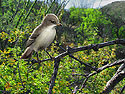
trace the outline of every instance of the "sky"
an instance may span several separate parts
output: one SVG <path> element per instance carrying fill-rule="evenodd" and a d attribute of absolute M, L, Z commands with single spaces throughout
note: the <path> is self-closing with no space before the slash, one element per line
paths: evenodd
<path fill-rule="evenodd" d="M 84 4 L 86 4 L 91 7 L 95 8 L 99 8 L 113 2 L 118 1 L 125 1 L 125 0 L 70 0 L 66 7 L 64 8 L 68 9 L 73 6 L 77 7 L 84 6 L 86 5 Z M 91 2 L 91 3 L 90 4 L 90 2 Z"/>

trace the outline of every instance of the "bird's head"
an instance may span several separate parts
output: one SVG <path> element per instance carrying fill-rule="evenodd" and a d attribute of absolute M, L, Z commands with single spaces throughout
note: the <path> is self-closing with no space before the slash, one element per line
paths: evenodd
<path fill-rule="evenodd" d="M 54 14 L 47 14 L 43 20 L 44 25 L 49 26 L 51 25 L 56 26 L 61 26 L 63 24 L 59 23 L 59 21 L 58 17 Z"/>

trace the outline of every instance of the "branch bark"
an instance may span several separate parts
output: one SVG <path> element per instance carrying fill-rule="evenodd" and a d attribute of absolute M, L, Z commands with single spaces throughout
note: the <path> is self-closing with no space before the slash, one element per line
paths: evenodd
<path fill-rule="evenodd" d="M 79 51 L 88 50 L 92 49 L 96 51 L 98 51 L 99 48 L 103 48 L 103 47 L 112 45 L 116 44 L 120 44 L 124 45 L 125 43 L 125 39 L 121 40 L 123 39 L 118 39 L 120 40 L 116 40 L 103 43 L 98 44 L 94 44 L 86 46 L 76 48 L 72 48 L 68 47 L 66 51 L 65 49 L 64 52 L 55 57 L 54 68 L 53 74 L 51 79 L 49 87 L 48 94 L 52 94 L 52 90 L 55 84 L 55 81 L 57 74 L 59 66 L 60 60 L 64 57 L 68 55 L 78 61 L 86 66 L 88 66 L 95 70 L 96 71 L 92 73 L 87 76 L 82 85 L 80 90 L 79 91 L 83 90 L 81 89 L 84 88 L 86 83 L 89 78 L 90 77 L 100 72 L 105 69 L 116 65 L 121 65 L 119 64 L 125 63 L 125 59 L 117 61 L 113 63 L 108 64 L 102 67 L 97 69 L 92 67 L 93 66 L 90 66 L 79 60 L 72 55 L 71 54 Z M 52 59 L 44 59 L 46 60 L 41 60 L 41 62 L 47 61 Z M 120 73 L 118 76 L 119 77 L 120 75 L 120 77 L 125 73 Z M 33 63 L 37 63 L 39 62 L 35 60 Z M 76 90 L 75 88 L 75 93 L 78 89 Z"/>
<path fill-rule="evenodd" d="M 103 94 L 109 94 L 111 91 L 116 85 L 118 83 L 124 78 L 125 78 L 125 61 L 119 68 L 116 73 L 107 83 L 102 93 Z"/>
<path fill-rule="evenodd" d="M 98 51 L 99 48 L 103 48 L 103 47 L 112 45 L 117 44 L 125 45 L 125 39 L 120 39 L 118 40 L 110 41 L 102 43 L 97 44 L 93 44 L 86 46 L 75 48 L 68 48 L 68 52 L 70 53 L 74 53 L 80 51 L 94 49 L 92 50 Z"/>
<path fill-rule="evenodd" d="M 58 71 L 60 60 L 57 56 L 57 58 L 55 58 L 54 66 L 54 70 L 50 83 L 49 87 L 48 94 L 52 94 L 52 90 L 55 84 L 55 81 L 57 74 Z"/>
<path fill-rule="evenodd" d="M 87 81 L 88 81 L 89 77 L 90 77 L 98 73 L 99 73 L 105 69 L 110 67 L 122 64 L 122 67 L 119 67 L 118 71 L 115 73 L 120 75 L 118 75 L 118 79 L 120 76 L 122 79 L 120 81 L 124 78 L 123 75 L 125 75 L 125 73 L 123 71 L 119 73 L 119 70 L 120 72 L 123 67 L 125 69 L 125 59 L 120 60 L 116 61 L 113 63 L 111 63 L 97 69 L 98 70 L 94 72 L 89 74 L 84 81 L 80 89 L 80 93 L 81 91 L 85 86 Z M 106 94 L 108 93 L 103 93 Z M 123 65 L 124 63 L 124 67 Z M 117 76 L 116 75 L 116 77 L 117 77 Z M 117 81 L 117 83 L 118 83 L 118 82 Z M 125 70 L 124 70 L 124 71 L 125 71 Z"/>
<path fill-rule="evenodd" d="M 88 50 L 93 49 L 96 51 L 100 48 L 104 48 L 103 47 L 112 45 L 117 44 L 125 45 L 125 39 L 120 39 L 118 40 L 110 41 L 98 44 L 93 44 L 86 46 L 84 46 L 76 48 L 67 47 L 67 50 L 66 50 L 62 53 L 55 57 L 56 58 L 60 58 L 60 59 L 72 53 L 74 53 L 80 51 Z M 41 60 L 41 62 L 47 61 L 52 59 L 44 59 L 46 60 Z M 34 60 L 34 63 L 38 63 L 38 61 L 36 60 Z"/>
<path fill-rule="evenodd" d="M 123 94 L 124 88 L 125 90 L 125 84 L 121 90 L 120 94 Z"/>

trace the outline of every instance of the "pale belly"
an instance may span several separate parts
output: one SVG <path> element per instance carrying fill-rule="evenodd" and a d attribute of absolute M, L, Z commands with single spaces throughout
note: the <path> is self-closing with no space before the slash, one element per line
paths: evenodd
<path fill-rule="evenodd" d="M 33 46 L 32 46 L 35 51 L 37 52 L 39 49 L 40 48 L 44 49 L 48 47 L 53 41 L 55 37 L 56 33 L 56 30 L 54 29 L 49 30 L 51 29 L 47 30 L 45 30 L 41 33 L 33 44 Z"/>

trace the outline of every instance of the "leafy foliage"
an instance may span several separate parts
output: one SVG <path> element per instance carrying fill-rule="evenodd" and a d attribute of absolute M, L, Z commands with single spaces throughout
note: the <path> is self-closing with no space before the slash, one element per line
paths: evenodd
<path fill-rule="evenodd" d="M 76 32 L 77 36 L 76 35 L 77 39 L 77 42 L 83 43 L 84 41 L 82 40 L 86 40 L 91 41 L 90 43 L 97 43 L 102 42 L 106 40 L 107 40 L 107 38 L 110 40 L 115 39 L 120 37 L 117 36 L 122 36 L 119 38 L 124 38 L 124 25 L 119 28 L 115 25 L 114 26 L 114 22 L 103 14 L 102 13 L 99 9 L 88 9 L 90 8 L 86 9 L 82 8 L 81 9 L 77 8 L 74 8 L 74 7 L 70 9 L 70 15 L 71 13 L 70 18 L 72 22 L 73 19 L 75 23 L 76 22 L 75 26 L 76 25 L 81 25 L 74 30 L 78 31 Z M 93 42 L 92 40 L 94 40 Z M 118 30 L 118 33 L 117 31 Z"/>
<path fill-rule="evenodd" d="M 41 23 L 42 18 L 48 13 L 57 13 L 60 11 L 59 15 L 60 19 L 64 12 L 65 4 L 62 3 L 60 4 L 54 1 L 50 3 L 44 2 L 39 2 L 36 0 L 34 2 L 30 2 L 30 0 L 3 0 L 2 3 L 2 7 L 4 11 L 1 10 L 0 19 L 0 72 L 0 90 L 6 91 L 11 94 L 16 93 L 23 93 L 21 94 L 27 93 L 40 94 L 38 93 L 47 94 L 49 87 L 50 79 L 53 72 L 53 67 L 54 61 L 47 61 L 40 64 L 37 63 L 33 64 L 29 61 L 20 60 L 20 56 L 25 48 L 25 43 L 28 37 L 36 26 Z M 71 34 L 77 37 L 75 38 L 73 37 L 75 43 L 68 44 L 68 46 L 73 47 L 87 45 L 102 42 L 113 39 L 106 36 L 109 35 L 109 30 L 108 26 L 112 26 L 112 22 L 104 15 L 97 9 L 87 9 L 71 8 L 69 17 L 70 21 L 68 24 L 74 23 L 75 31 Z M 71 93 L 75 86 L 81 84 L 85 78 L 85 75 L 93 71 L 89 68 L 81 64 L 70 57 L 66 56 L 61 61 L 59 69 L 57 78 L 55 82 L 55 85 L 53 89 L 53 93 L 58 94 L 60 93 L 67 94 Z M 98 68 L 108 63 L 114 62 L 116 59 L 116 55 L 117 45 L 109 47 L 106 47 L 97 51 L 92 50 L 82 51 L 78 52 L 73 55 L 82 61 Z M 103 71 L 97 75 L 90 78 L 89 82 L 87 84 L 86 88 L 82 90 L 83 93 L 94 94 L 98 94 L 102 91 L 108 80 L 112 77 L 116 70 L 118 66 L 110 68 Z M 61 52 L 59 48 L 53 44 L 48 50 L 51 51 L 51 56 L 57 56 Z M 122 80 L 112 92 L 117 94 L 120 90 L 119 87 L 123 87 L 124 80 Z M 41 60 L 49 57 L 43 51 L 39 53 Z M 120 27 L 119 32 L 123 34 L 124 27 Z M 62 35 L 61 39 L 64 39 L 65 35 Z M 35 53 L 32 58 L 36 59 Z M 56 8 L 59 9 L 57 12 Z M 116 34 L 112 33 L 114 36 Z M 112 37 L 115 38 L 117 37 Z"/>

